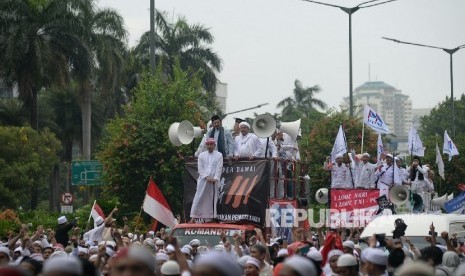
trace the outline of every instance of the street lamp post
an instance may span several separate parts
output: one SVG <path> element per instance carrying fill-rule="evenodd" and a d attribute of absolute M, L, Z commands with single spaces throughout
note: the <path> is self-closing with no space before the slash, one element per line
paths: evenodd
<path fill-rule="evenodd" d="M 372 0 L 361 3 L 354 7 L 350 8 L 331 4 L 310 0 L 302 0 L 304 1 L 322 5 L 339 8 L 349 15 L 349 103 L 350 117 L 353 117 L 353 78 L 352 67 L 353 69 L 352 62 L 352 15 L 361 8 L 366 8 L 379 5 L 390 2 L 397 1 L 395 0 L 384 0 L 386 1 L 378 0 Z"/>
<path fill-rule="evenodd" d="M 151 71 L 152 75 L 155 75 L 156 68 L 155 49 L 155 0 L 150 0 L 150 63 Z"/>
<path fill-rule="evenodd" d="M 395 39 L 384 37 L 381 38 L 392 41 L 398 43 L 411 45 L 430 48 L 443 50 L 444 51 L 449 54 L 450 58 L 450 86 L 451 96 L 452 128 L 452 136 L 455 137 L 455 109 L 454 100 L 453 79 L 453 54 L 457 52 L 459 50 L 463 48 L 465 48 L 465 44 L 454 48 L 443 48 L 435 46 L 408 42 L 402 41 Z"/>

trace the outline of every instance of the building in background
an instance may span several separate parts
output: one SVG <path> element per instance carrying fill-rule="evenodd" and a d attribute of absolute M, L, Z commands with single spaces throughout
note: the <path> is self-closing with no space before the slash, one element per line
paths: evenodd
<path fill-rule="evenodd" d="M 403 94 L 402 91 L 382 81 L 369 81 L 354 89 L 353 98 L 355 109 L 355 115 L 361 118 L 363 117 L 363 110 L 365 105 L 368 105 L 381 115 L 384 120 L 388 125 L 391 131 L 390 140 L 391 142 L 387 145 L 390 150 L 402 153 L 406 151 L 407 147 L 407 139 L 409 130 L 412 125 L 412 103 L 408 95 Z M 342 105 L 343 111 L 349 108 L 349 97 L 345 97 Z"/>
<path fill-rule="evenodd" d="M 418 128 L 420 127 L 421 123 L 421 117 L 428 116 L 430 113 L 432 109 L 433 108 L 415 108 L 417 109 L 412 109 L 412 120 L 414 125 Z"/>
<path fill-rule="evenodd" d="M 217 82 L 216 85 L 216 92 L 215 90 L 216 97 L 216 101 L 221 112 L 221 113 L 225 114 L 226 112 L 227 91 L 227 84 L 225 83 Z"/>

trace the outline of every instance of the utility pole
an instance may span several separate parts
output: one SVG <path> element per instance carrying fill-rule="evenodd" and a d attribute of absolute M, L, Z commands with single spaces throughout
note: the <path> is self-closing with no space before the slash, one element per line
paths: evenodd
<path fill-rule="evenodd" d="M 150 0 L 150 64 L 152 75 L 155 75 L 156 68 L 155 51 L 155 0 Z"/>

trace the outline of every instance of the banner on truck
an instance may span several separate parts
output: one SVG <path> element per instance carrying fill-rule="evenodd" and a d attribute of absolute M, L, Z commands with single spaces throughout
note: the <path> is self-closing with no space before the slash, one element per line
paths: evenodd
<path fill-rule="evenodd" d="M 268 203 L 270 176 L 270 165 L 268 160 L 254 160 L 252 161 L 242 161 L 224 162 L 221 180 L 218 186 L 217 219 L 224 222 L 244 222 L 259 225 L 265 224 L 265 215 Z M 198 174 L 197 167 L 197 161 L 186 162 L 186 175 L 184 181 L 184 193 L 183 193 L 185 217 L 189 220 L 189 218 L 192 203 L 196 190 Z"/>

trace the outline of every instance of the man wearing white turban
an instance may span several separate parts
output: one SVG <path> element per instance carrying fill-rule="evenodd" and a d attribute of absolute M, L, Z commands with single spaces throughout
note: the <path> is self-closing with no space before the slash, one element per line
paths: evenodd
<path fill-rule="evenodd" d="M 352 188 L 352 180 L 350 168 L 348 165 L 343 163 L 343 155 L 336 155 L 336 164 L 331 164 L 329 156 L 326 160 L 324 164 L 324 169 L 330 171 L 331 171 L 331 188 L 336 189 L 347 189 Z"/>
<path fill-rule="evenodd" d="M 239 124 L 241 134 L 235 137 L 235 159 L 244 158 L 248 158 L 252 160 L 256 157 L 260 157 L 262 154 L 262 145 L 259 138 L 254 134 L 249 132 L 250 130 L 250 124 L 244 121 Z"/>
<path fill-rule="evenodd" d="M 212 219 L 216 217 L 216 206 L 218 195 L 218 188 L 223 166 L 223 155 L 215 149 L 216 147 L 216 142 L 214 138 L 208 138 L 206 141 L 207 151 L 200 154 L 198 160 L 198 170 L 199 176 L 197 182 L 197 187 L 191 209 L 190 217 L 192 222 L 196 219 Z"/>

